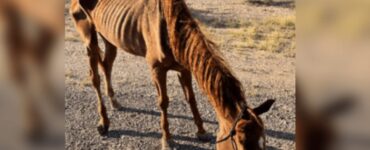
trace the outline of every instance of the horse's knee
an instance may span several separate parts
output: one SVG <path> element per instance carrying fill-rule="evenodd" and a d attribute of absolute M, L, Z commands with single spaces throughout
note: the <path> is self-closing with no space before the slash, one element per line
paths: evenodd
<path fill-rule="evenodd" d="M 96 71 L 92 70 L 90 72 L 90 78 L 92 83 L 94 87 L 100 87 L 100 77 L 98 73 Z"/>

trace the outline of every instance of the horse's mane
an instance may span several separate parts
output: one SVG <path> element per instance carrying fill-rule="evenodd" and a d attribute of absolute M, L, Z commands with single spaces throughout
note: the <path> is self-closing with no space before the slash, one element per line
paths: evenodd
<path fill-rule="evenodd" d="M 246 106 L 246 103 L 243 88 L 239 80 L 234 75 L 230 68 L 220 54 L 216 45 L 204 36 L 197 23 L 192 17 L 188 8 L 183 0 L 164 0 L 162 6 L 163 14 L 167 24 L 167 29 L 169 37 L 169 43 L 176 61 L 188 69 L 191 70 L 201 88 L 209 97 L 211 102 L 215 108 L 221 110 L 225 116 L 230 115 L 235 115 L 237 109 L 241 109 L 240 107 Z"/>

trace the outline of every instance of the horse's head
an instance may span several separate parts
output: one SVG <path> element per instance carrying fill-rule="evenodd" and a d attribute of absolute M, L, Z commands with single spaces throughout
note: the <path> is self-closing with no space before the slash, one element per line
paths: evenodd
<path fill-rule="evenodd" d="M 219 133 L 217 139 L 218 139 L 217 144 L 217 150 L 261 150 L 265 149 L 265 136 L 264 125 L 259 115 L 260 115 L 268 111 L 271 107 L 275 100 L 268 100 L 259 106 L 255 108 L 247 108 L 239 115 L 237 119 L 235 119 L 233 123 L 229 133 Z"/>

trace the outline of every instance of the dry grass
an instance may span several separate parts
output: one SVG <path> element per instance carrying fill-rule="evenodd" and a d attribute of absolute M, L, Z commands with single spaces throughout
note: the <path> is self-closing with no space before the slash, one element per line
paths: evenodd
<path fill-rule="evenodd" d="M 65 41 L 78 42 L 80 41 L 78 33 L 74 32 L 66 32 L 65 35 L 65 39 L 64 37 Z"/>
<path fill-rule="evenodd" d="M 73 73 L 71 69 L 65 69 L 65 78 L 69 79 L 72 78 L 73 78 Z"/>
<path fill-rule="evenodd" d="M 79 87 L 80 89 L 84 89 L 84 88 L 92 86 L 91 79 L 88 77 L 84 78 L 83 78 L 81 82 L 80 80 Z"/>
<path fill-rule="evenodd" d="M 279 53 L 283 53 L 289 56 L 294 56 L 295 46 L 295 16 L 288 16 L 286 17 L 279 17 L 271 18 L 260 21 L 253 22 L 251 26 L 244 29 L 246 38 L 246 42 L 250 48 L 254 48 L 267 51 Z"/>
<path fill-rule="evenodd" d="M 208 37 L 219 45 L 227 44 L 235 48 L 236 51 L 243 53 L 246 48 L 255 50 L 259 50 L 278 54 L 282 54 L 288 57 L 295 57 L 296 42 L 295 25 L 295 15 L 290 15 L 288 16 L 279 16 L 269 17 L 264 19 L 258 20 L 254 19 L 254 20 L 243 21 L 227 20 L 222 22 L 218 21 L 210 22 L 203 23 L 199 22 L 201 26 L 202 30 L 206 35 Z M 221 37 L 217 36 L 217 34 L 224 35 Z M 221 26 L 224 28 L 219 28 Z"/>
<path fill-rule="evenodd" d="M 277 53 L 281 53 L 285 55 L 290 57 L 294 57 L 295 55 L 296 44 L 295 43 L 295 16 L 289 16 L 285 17 L 285 16 L 270 18 L 264 20 L 258 21 L 251 21 L 250 25 L 240 29 L 239 31 L 233 31 L 236 38 L 242 38 L 244 41 L 247 48 L 255 49 L 272 52 Z"/>

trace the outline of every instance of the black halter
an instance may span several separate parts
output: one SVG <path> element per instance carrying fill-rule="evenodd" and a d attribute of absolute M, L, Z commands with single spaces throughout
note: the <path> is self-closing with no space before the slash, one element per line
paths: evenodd
<path fill-rule="evenodd" d="M 232 127 L 228 135 L 225 137 L 217 141 L 216 142 L 216 143 L 220 143 L 225 141 L 229 139 L 230 137 L 231 139 L 232 145 L 234 150 L 238 150 L 237 149 L 236 143 L 233 137 L 236 133 L 236 124 L 243 118 L 244 114 L 245 110 L 246 112 L 247 107 L 243 107 L 243 108 L 241 112 L 242 113 L 239 113 L 237 117 L 234 121 L 232 125 Z"/>

